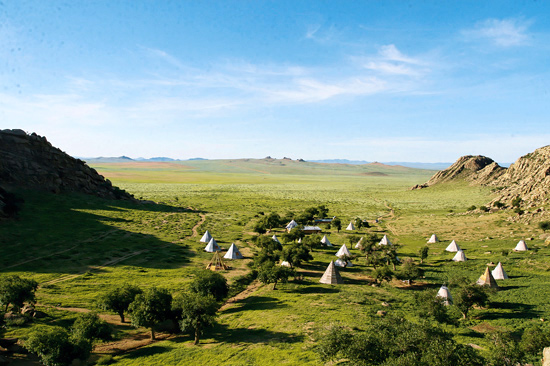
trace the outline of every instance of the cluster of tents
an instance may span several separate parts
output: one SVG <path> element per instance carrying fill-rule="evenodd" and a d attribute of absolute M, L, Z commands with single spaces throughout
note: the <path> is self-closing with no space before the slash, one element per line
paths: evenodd
<path fill-rule="evenodd" d="M 298 226 L 298 224 L 295 220 L 291 220 L 285 227 L 286 230 L 290 232 L 293 229 Z M 351 231 L 352 231 L 356 230 L 355 225 L 354 226 L 353 222 L 350 222 L 348 226 L 347 225 L 346 230 Z"/>
<path fill-rule="evenodd" d="M 226 265 L 220 255 L 221 250 L 222 250 L 210 233 L 209 233 L 208 229 L 199 241 L 203 243 L 207 243 L 206 247 L 203 249 L 207 252 L 215 253 L 211 261 L 207 266 L 206 269 L 216 270 L 229 269 L 229 266 Z M 239 250 L 235 243 L 232 243 L 223 258 L 228 259 L 243 259 L 244 257 Z"/>

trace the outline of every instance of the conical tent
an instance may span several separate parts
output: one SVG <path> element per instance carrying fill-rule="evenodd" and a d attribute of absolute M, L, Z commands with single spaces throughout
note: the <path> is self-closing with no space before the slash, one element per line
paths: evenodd
<path fill-rule="evenodd" d="M 351 255 L 351 254 L 348 249 L 346 245 L 344 243 L 340 248 L 336 254 L 337 257 L 347 256 L 350 257 Z"/>
<path fill-rule="evenodd" d="M 298 243 L 302 243 L 302 238 L 299 238 L 297 242 Z"/>
<path fill-rule="evenodd" d="M 476 284 L 483 286 L 488 286 L 492 288 L 498 288 L 498 286 L 488 267 L 487 266 L 485 271 L 480 277 L 477 281 Z"/>
<path fill-rule="evenodd" d="M 331 261 L 319 282 L 325 284 L 342 284 L 343 282 L 342 278 L 339 273 L 336 267 L 335 266 L 333 261 Z"/>
<path fill-rule="evenodd" d="M 229 259 L 242 259 L 243 257 L 236 245 L 233 242 L 225 255 L 224 254 L 224 258 Z"/>
<path fill-rule="evenodd" d="M 392 245 L 392 244 L 388 237 L 386 236 L 388 235 L 384 235 L 380 242 L 379 241 L 379 245 Z"/>
<path fill-rule="evenodd" d="M 528 249 L 524 240 L 520 240 L 517 244 L 515 248 L 514 247 L 514 251 L 527 251 Z"/>
<path fill-rule="evenodd" d="M 275 234 L 272 236 L 272 238 L 273 240 L 280 244 L 281 244 L 281 243 Z"/>
<path fill-rule="evenodd" d="M 221 250 L 214 238 L 211 238 L 207 245 L 204 249 L 207 252 L 214 252 L 221 251 Z"/>
<path fill-rule="evenodd" d="M 287 261 L 282 261 L 280 265 L 281 266 L 282 266 L 286 267 L 291 268 L 291 264 Z"/>
<path fill-rule="evenodd" d="M 291 220 L 291 222 L 290 223 L 286 225 L 286 229 L 289 231 L 298 226 L 297 222 L 295 220 Z"/>
<path fill-rule="evenodd" d="M 508 279 L 508 276 L 505 271 L 501 263 L 502 262 L 499 262 L 496 267 L 491 273 L 494 279 L 497 280 L 501 280 Z"/>
<path fill-rule="evenodd" d="M 428 243 L 435 243 L 439 242 L 439 239 L 438 238 L 434 233 L 427 242 Z"/>
<path fill-rule="evenodd" d="M 461 250 L 462 249 L 458 250 L 456 254 L 452 259 L 453 261 L 458 262 L 462 262 L 467 260 L 467 259 L 463 251 Z"/>
<path fill-rule="evenodd" d="M 208 230 L 204 233 L 204 234 L 200 240 L 200 242 L 207 243 L 212 239 L 212 237 Z"/>
<path fill-rule="evenodd" d="M 350 222 L 346 229 L 347 230 L 351 231 L 355 230 L 355 225 L 354 227 L 353 222 Z"/>
<path fill-rule="evenodd" d="M 356 249 L 360 249 L 362 248 L 362 244 L 363 238 L 362 236 L 354 247 Z"/>
<path fill-rule="evenodd" d="M 449 252 L 457 252 L 461 250 L 461 249 L 455 241 L 454 239 L 447 247 L 445 250 Z"/>
<path fill-rule="evenodd" d="M 444 299 L 444 305 L 448 306 L 449 305 L 451 304 L 453 300 L 450 292 L 448 288 L 444 285 L 439 289 L 439 290 L 436 296 L 441 298 Z"/>
<path fill-rule="evenodd" d="M 353 265 L 353 263 L 349 260 L 348 259 L 345 263 L 342 259 L 337 259 L 334 263 L 335 266 L 342 267 L 352 267 Z"/>
<path fill-rule="evenodd" d="M 331 247 L 332 245 L 330 241 L 329 240 L 325 234 L 321 240 L 321 243 L 327 246 Z"/>
<path fill-rule="evenodd" d="M 213 271 L 222 270 L 226 270 L 230 268 L 230 267 L 225 264 L 222 259 L 219 253 L 220 252 L 215 251 L 212 259 L 208 265 L 207 265 L 206 269 L 209 269 Z"/>

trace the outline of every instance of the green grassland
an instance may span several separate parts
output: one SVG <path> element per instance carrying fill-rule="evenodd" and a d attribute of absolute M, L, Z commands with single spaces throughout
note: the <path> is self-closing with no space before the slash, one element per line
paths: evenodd
<path fill-rule="evenodd" d="M 480 276 L 488 263 L 501 261 L 510 277 L 492 297 L 490 308 L 474 310 L 470 320 L 444 326 L 461 342 L 485 346 L 483 332 L 492 329 L 518 330 L 550 316 L 550 250 L 539 237 L 542 233 L 535 224 L 528 225 L 509 221 L 510 210 L 492 213 L 467 212 L 468 206 L 485 204 L 491 200 L 491 189 L 471 186 L 461 182 L 412 191 L 408 187 L 427 181 L 434 172 L 375 164 L 356 166 L 262 159 L 256 160 L 189 161 L 172 163 L 100 163 L 92 166 L 115 184 L 149 203 L 111 201 L 75 194 L 57 195 L 24 191 L 25 203 L 18 219 L 14 221 L 0 221 L 0 272 L 34 278 L 41 283 L 37 298 L 40 304 L 93 309 L 98 295 L 107 288 L 124 283 L 167 288 L 175 293 L 184 289 L 196 270 L 205 266 L 211 258 L 198 239 L 208 229 L 224 249 L 235 241 L 247 259 L 231 262 L 232 269 L 223 272 L 230 282 L 247 272 L 254 251 L 252 226 L 263 213 L 299 213 L 305 208 L 323 204 L 346 225 L 357 217 L 369 220 L 373 227 L 354 232 L 323 230 L 335 247 L 314 250 L 312 261 L 297 269 L 302 278 L 272 289 L 272 285 L 261 286 L 246 298 L 225 307 L 219 314 L 218 325 L 206 332 L 200 346 L 193 346 L 191 337 L 184 335 L 114 357 L 118 365 L 180 365 L 213 363 L 227 365 L 322 364 L 313 349 L 317 334 L 332 323 L 362 329 L 380 309 L 418 321 L 413 304 L 413 293 L 428 288 L 436 288 L 458 274 L 474 280 Z M 443 241 L 430 245 L 429 257 L 424 266 L 426 278 L 411 287 L 397 281 L 377 287 L 371 287 L 371 268 L 366 266 L 357 249 L 351 249 L 356 258 L 353 267 L 340 270 L 346 284 L 337 287 L 317 283 L 340 245 L 348 242 L 348 237 L 368 233 L 388 234 L 392 242 L 400 244 L 399 257 L 414 257 L 433 232 Z M 453 254 L 443 251 L 453 238 L 464 249 L 469 261 L 462 263 L 450 262 Z M 44 307 L 49 316 L 37 323 L 55 324 L 72 318 L 72 314 Z M 535 238 L 526 242 L 532 250 L 526 253 L 510 252 L 520 238 Z M 8 328 L 7 336 L 24 336 L 33 326 Z M 196 224 L 199 236 L 192 236 Z M 282 234 L 284 229 L 278 228 L 273 233 Z M 124 330 L 116 336 L 124 337 Z"/>

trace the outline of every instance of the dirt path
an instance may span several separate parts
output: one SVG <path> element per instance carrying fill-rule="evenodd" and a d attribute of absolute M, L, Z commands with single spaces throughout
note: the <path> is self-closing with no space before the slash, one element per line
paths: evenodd
<path fill-rule="evenodd" d="M 186 238 L 190 239 L 198 236 L 198 227 L 204 223 L 206 219 L 206 215 L 204 214 L 200 214 L 198 215 L 202 218 L 201 219 L 192 229 L 192 235 Z"/>
<path fill-rule="evenodd" d="M 262 284 L 257 280 L 255 280 L 244 290 L 233 297 L 229 299 L 221 306 L 219 310 L 220 312 L 225 310 L 226 309 L 232 304 L 236 302 L 240 301 L 248 297 L 254 292 L 262 286 Z"/>

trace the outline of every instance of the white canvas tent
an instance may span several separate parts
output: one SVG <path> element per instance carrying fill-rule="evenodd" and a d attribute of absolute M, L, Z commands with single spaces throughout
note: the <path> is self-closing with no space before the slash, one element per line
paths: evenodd
<path fill-rule="evenodd" d="M 294 228 L 298 226 L 297 222 L 295 220 L 291 220 L 291 222 L 290 223 L 286 225 L 286 229 L 289 231 L 290 231 Z"/>
<path fill-rule="evenodd" d="M 519 241 L 514 249 L 514 251 L 527 251 L 528 249 L 524 240 L 523 239 Z"/>
<path fill-rule="evenodd" d="M 380 242 L 379 241 L 379 245 L 392 245 L 392 244 L 388 237 L 386 236 L 388 235 L 384 235 Z"/>
<path fill-rule="evenodd" d="M 444 285 L 442 285 L 438 292 L 436 296 L 441 298 L 444 299 L 444 305 L 448 306 L 449 305 L 451 304 L 453 300 L 450 292 L 448 288 Z"/>
<path fill-rule="evenodd" d="M 346 229 L 347 230 L 351 231 L 355 230 L 355 225 L 354 227 L 353 222 L 350 222 Z"/>
<path fill-rule="evenodd" d="M 467 259 L 463 251 L 461 250 L 462 249 L 458 250 L 456 254 L 452 259 L 453 261 L 458 262 L 462 262 L 467 260 Z"/>
<path fill-rule="evenodd" d="M 327 246 L 332 247 L 332 245 L 330 241 L 329 240 L 325 234 L 321 240 L 321 243 Z"/>
<path fill-rule="evenodd" d="M 344 243 L 340 248 L 336 254 L 337 257 L 347 256 L 350 257 L 351 255 L 351 254 L 348 249 L 346 245 Z"/>
<path fill-rule="evenodd" d="M 487 266 L 485 271 L 480 277 L 477 281 L 476 284 L 480 285 L 481 286 L 488 286 L 492 288 L 498 288 L 498 284 L 496 282 L 489 269 Z"/>
<path fill-rule="evenodd" d="M 212 237 L 208 230 L 204 233 L 204 234 L 200 240 L 200 242 L 207 243 L 212 239 Z"/>
<path fill-rule="evenodd" d="M 336 267 L 335 266 L 333 261 L 331 261 L 319 282 L 325 284 L 342 284 L 343 282 L 342 278 L 339 273 Z"/>
<path fill-rule="evenodd" d="M 494 279 L 497 280 L 501 280 L 508 279 L 508 276 L 503 267 L 500 261 L 495 268 L 491 273 Z"/>
<path fill-rule="evenodd" d="M 362 236 L 354 247 L 356 249 L 360 249 L 362 248 L 362 244 L 363 238 Z"/>
<path fill-rule="evenodd" d="M 272 238 L 273 240 L 278 243 L 281 244 L 281 243 L 275 234 L 272 236 Z"/>
<path fill-rule="evenodd" d="M 461 251 L 461 249 L 455 241 L 454 239 L 447 247 L 445 250 L 449 252 L 456 252 Z"/>
<path fill-rule="evenodd" d="M 225 255 L 224 254 L 224 258 L 229 259 L 242 259 L 243 257 L 236 245 L 233 242 Z"/>
<path fill-rule="evenodd" d="M 434 234 L 432 234 L 432 236 L 430 238 L 427 242 L 428 243 L 435 243 L 439 242 L 439 241 L 438 237 Z"/>
<path fill-rule="evenodd" d="M 221 250 L 214 238 L 211 238 L 207 245 L 204 249 L 206 252 L 210 252 L 221 251 Z"/>
<path fill-rule="evenodd" d="M 302 243 L 302 238 L 299 238 L 297 242 L 298 243 Z"/>
<path fill-rule="evenodd" d="M 286 267 L 291 268 L 291 264 L 287 261 L 282 261 L 280 265 L 281 266 L 282 266 Z"/>
<path fill-rule="evenodd" d="M 352 267 L 353 265 L 353 263 L 349 260 L 346 261 L 348 262 L 345 262 L 341 259 L 337 259 L 334 263 L 335 266 L 342 267 Z"/>

